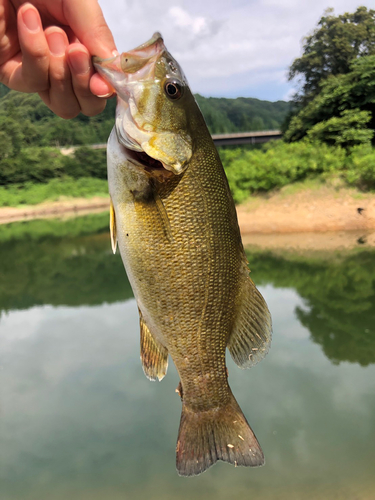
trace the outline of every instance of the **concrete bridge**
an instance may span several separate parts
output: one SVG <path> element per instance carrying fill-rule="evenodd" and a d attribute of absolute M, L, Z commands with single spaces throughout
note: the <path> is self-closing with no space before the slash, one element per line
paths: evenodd
<path fill-rule="evenodd" d="M 213 134 L 212 137 L 216 146 L 231 145 L 254 144 L 264 143 L 271 140 L 281 139 L 282 135 L 281 131 L 277 130 L 270 130 L 268 131 L 263 131 L 241 132 L 235 133 Z M 74 153 L 74 150 L 82 146 L 61 147 L 61 154 L 68 155 Z M 106 149 L 106 143 L 102 143 L 100 144 L 95 144 L 88 146 L 94 149 Z"/>
<path fill-rule="evenodd" d="M 272 140 L 281 139 L 282 135 L 281 131 L 277 130 L 270 130 L 268 131 L 263 131 L 241 132 L 235 133 L 213 134 L 212 137 L 214 142 L 216 146 L 230 145 L 253 144 L 257 144 L 266 142 Z"/>

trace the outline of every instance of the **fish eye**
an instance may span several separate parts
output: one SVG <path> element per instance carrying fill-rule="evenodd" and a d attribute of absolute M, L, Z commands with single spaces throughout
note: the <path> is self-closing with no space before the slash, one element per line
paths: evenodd
<path fill-rule="evenodd" d="M 177 100 L 182 97 L 183 91 L 183 87 L 181 83 L 177 80 L 167 80 L 164 86 L 164 89 L 167 96 L 172 100 Z"/>

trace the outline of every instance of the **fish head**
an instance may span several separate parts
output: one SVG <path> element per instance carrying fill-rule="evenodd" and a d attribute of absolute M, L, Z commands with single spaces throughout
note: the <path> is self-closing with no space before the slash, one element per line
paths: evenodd
<path fill-rule="evenodd" d="M 193 152 L 192 132 L 189 128 L 188 112 L 190 99 L 194 99 L 191 93 L 184 73 L 174 58 L 169 54 L 159 33 L 155 33 L 149 41 L 132 50 L 108 59 L 93 58 L 95 68 L 116 91 L 118 99 L 115 125 L 118 141 L 127 149 L 137 153 L 144 153 L 154 160 L 160 162 L 165 169 L 176 175 L 182 174 L 186 169 Z"/>

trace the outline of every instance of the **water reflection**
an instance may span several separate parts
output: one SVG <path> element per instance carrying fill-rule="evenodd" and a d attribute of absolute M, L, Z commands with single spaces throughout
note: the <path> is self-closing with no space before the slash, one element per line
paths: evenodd
<path fill-rule="evenodd" d="M 328 257 L 283 255 L 250 252 L 253 279 L 259 284 L 273 314 L 274 338 L 271 352 L 260 365 L 249 371 L 240 370 L 229 360 L 229 375 L 232 388 L 260 441 L 266 456 L 266 466 L 259 469 L 234 468 L 221 462 L 197 479 L 178 478 L 173 463 L 181 404 L 174 391 L 179 379 L 172 365 L 163 383 L 151 383 L 144 377 L 139 358 L 138 315 L 134 299 L 124 300 L 131 295 L 120 258 L 110 254 L 106 216 L 101 223 L 98 219 L 66 222 L 49 228 L 39 226 L 33 231 L 26 225 L 0 230 L 1 316 L 0 321 L 1 409 L 0 440 L 0 500 L 96 500 L 143 499 L 218 499 L 259 497 L 263 500 L 371 499 L 375 490 L 374 468 L 375 464 L 375 402 L 374 385 L 375 373 L 374 358 L 358 343 L 365 342 L 370 352 L 374 321 L 374 254 L 366 252 Z M 355 331 L 356 323 L 358 328 L 368 328 L 372 334 L 365 336 Z M 329 360 L 353 362 L 335 365 Z"/>
<path fill-rule="evenodd" d="M 91 305 L 119 301 L 133 296 L 120 258 L 112 254 L 108 238 L 108 214 L 84 217 L 65 221 L 50 220 L 11 224 L 6 226 L 0 226 L 0 311 L 14 309 L 23 309 L 42 304 L 79 306 L 84 304 Z"/>
<path fill-rule="evenodd" d="M 321 345 L 326 356 L 335 363 L 343 361 L 356 362 L 364 366 L 375 362 L 375 251 L 365 250 L 346 254 L 333 253 L 315 256 L 289 253 L 279 256 L 268 253 L 249 253 L 250 266 L 254 268 L 259 282 L 271 283 L 276 287 L 294 288 L 305 301 L 304 306 L 296 308 L 296 314 L 301 323 L 309 329 L 312 339 Z"/>
<path fill-rule="evenodd" d="M 0 226 L 0 312 L 15 309 L 26 309 L 36 305 L 92 305 L 120 301 L 133 296 L 119 255 L 113 256 L 110 249 L 108 231 L 108 215 L 104 214 L 64 221 L 36 221 Z M 326 356 L 334 363 L 342 361 L 356 362 L 364 366 L 375 362 L 375 251 L 365 250 L 342 253 L 332 252 L 318 255 L 290 253 L 284 255 L 250 250 L 248 256 L 253 273 L 258 283 L 271 284 L 275 287 L 293 288 L 304 300 L 304 305 L 296 309 L 297 318 L 310 332 L 312 339 L 321 345 Z"/>

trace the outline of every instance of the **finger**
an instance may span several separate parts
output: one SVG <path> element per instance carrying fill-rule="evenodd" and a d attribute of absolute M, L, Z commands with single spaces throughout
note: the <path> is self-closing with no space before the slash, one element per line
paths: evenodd
<path fill-rule="evenodd" d="M 112 96 L 115 92 L 111 85 L 108 84 L 98 73 L 94 73 L 90 81 L 90 89 L 92 93 L 99 97 L 104 98 L 108 98 Z"/>
<path fill-rule="evenodd" d="M 90 90 L 90 80 L 93 73 L 93 69 L 89 52 L 82 44 L 73 44 L 68 47 L 67 53 L 68 61 L 72 76 L 73 88 L 76 97 L 79 103 L 82 113 L 88 116 L 93 116 L 103 111 L 107 102 L 92 94 Z"/>
<path fill-rule="evenodd" d="M 19 40 L 22 56 L 22 71 L 18 71 L 14 76 L 18 81 L 12 83 L 20 90 L 27 92 L 36 92 L 48 89 L 49 50 L 39 14 L 36 8 L 28 2 L 20 7 L 17 17 L 18 32 Z"/>
<path fill-rule="evenodd" d="M 0 65 L 2 65 L 13 58 L 20 50 L 18 41 L 17 28 L 17 13 L 13 5 L 9 2 L 2 0 L 0 0 L 0 38 L 1 42 L 0 59 Z"/>
<path fill-rule="evenodd" d="M 42 98 L 54 113 L 66 119 L 75 117 L 80 111 L 80 107 L 73 90 L 70 70 L 65 56 L 65 52 L 69 44 L 66 33 L 60 28 L 56 27 L 51 27 L 44 30 L 49 47 L 50 55 L 49 75 L 50 87 L 49 92 L 41 95 Z"/>
<path fill-rule="evenodd" d="M 116 48 L 112 34 L 108 27 L 98 2 L 91 0 L 67 0 L 64 6 L 64 13 L 69 26 L 71 27 L 83 45 L 85 45 L 91 55 L 96 55 L 103 58 L 111 57 L 113 52 Z"/>

